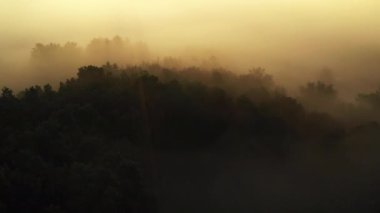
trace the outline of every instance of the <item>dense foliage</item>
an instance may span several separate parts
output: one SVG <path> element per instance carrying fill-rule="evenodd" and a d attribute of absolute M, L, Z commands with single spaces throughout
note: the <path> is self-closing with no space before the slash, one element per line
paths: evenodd
<path fill-rule="evenodd" d="M 367 140 L 371 148 L 378 135 L 379 126 L 375 123 L 354 126 L 354 132 L 341 122 L 325 113 L 307 110 L 298 100 L 286 95 L 283 89 L 275 85 L 273 80 L 262 68 L 253 69 L 248 74 L 237 75 L 224 70 L 205 72 L 193 67 L 180 70 L 171 70 L 152 64 L 123 68 L 108 64 L 102 67 L 89 66 L 80 68 L 77 76 L 62 83 L 56 91 L 50 85 L 29 87 L 17 95 L 7 88 L 3 88 L 0 101 L 0 212 L 156 212 L 165 206 L 160 200 L 164 199 L 162 181 L 165 175 L 160 169 L 166 168 L 161 157 L 166 153 L 191 153 L 213 153 L 222 156 L 247 156 L 257 159 L 267 158 L 280 161 L 297 158 L 308 159 L 314 156 L 331 159 L 352 160 L 350 153 L 357 146 L 356 141 L 363 139 L 362 135 L 374 134 Z M 302 99 L 309 103 L 317 95 L 319 102 L 334 100 L 335 92 L 332 86 L 319 82 L 302 88 Z M 315 205 L 318 210 L 337 208 L 336 203 Z M 376 94 L 360 97 L 370 101 L 376 107 Z"/>

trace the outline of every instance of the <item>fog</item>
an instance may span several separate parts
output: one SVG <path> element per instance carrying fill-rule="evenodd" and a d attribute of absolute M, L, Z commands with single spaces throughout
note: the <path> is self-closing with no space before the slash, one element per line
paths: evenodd
<path fill-rule="evenodd" d="M 376 0 L 181 0 L 0 0 L 0 212 L 192 212 L 380 212 L 380 71 L 380 1 Z"/>
<path fill-rule="evenodd" d="M 80 0 L 55 1 L 45 0 L 16 0 L 0 2 L 0 84 L 19 88 L 38 82 L 33 69 L 27 69 L 31 51 L 37 43 L 47 44 L 54 43 L 63 45 L 67 42 L 75 42 L 82 48 L 86 48 L 93 38 L 112 38 L 116 35 L 136 43 L 143 42 L 149 47 L 150 60 L 155 60 L 170 56 L 188 59 L 217 57 L 219 65 L 237 72 L 244 72 L 253 67 L 259 66 L 263 67 L 291 91 L 307 81 L 320 79 L 320 71 L 326 68 L 331 69 L 334 76 L 334 83 L 339 89 L 341 96 L 351 98 L 359 91 L 371 91 L 377 88 L 380 77 L 377 73 L 379 69 L 380 47 L 380 20 L 378 16 L 380 2 L 373 0 L 344 0 L 260 0 L 246 1 L 242 0 L 232 1 L 224 0 L 220 1 L 200 0 L 191 1 L 157 0 L 124 1 L 118 0 L 100 1 Z M 58 73 L 58 77 L 67 77 Z M 110 62 L 117 61 L 110 58 Z"/>

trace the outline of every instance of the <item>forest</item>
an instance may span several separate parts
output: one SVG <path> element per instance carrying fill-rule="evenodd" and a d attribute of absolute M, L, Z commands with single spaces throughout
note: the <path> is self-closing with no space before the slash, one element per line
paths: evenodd
<path fill-rule="evenodd" d="M 380 212 L 380 158 L 378 153 L 380 146 L 380 89 L 369 93 L 358 93 L 354 103 L 341 100 L 333 84 L 321 81 L 309 82 L 300 87 L 298 95 L 290 95 L 264 68 L 256 67 L 245 73 L 238 74 L 227 69 L 219 68 L 206 69 L 195 66 L 176 67 L 149 62 L 136 65 L 124 66 L 108 63 L 102 66 L 89 65 L 80 67 L 75 77 L 63 79 L 56 88 L 48 84 L 35 85 L 16 92 L 6 86 L 2 88 L 0 99 L 0 212 L 60 212 L 145 212 Z"/>
<path fill-rule="evenodd" d="M 380 213 L 380 0 L 374 0 L 79 0 L 0 0 L 0 213 Z"/>

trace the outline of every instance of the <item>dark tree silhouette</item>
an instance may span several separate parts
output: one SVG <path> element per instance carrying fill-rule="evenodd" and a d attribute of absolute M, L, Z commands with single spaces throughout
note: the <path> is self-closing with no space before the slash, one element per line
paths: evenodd
<path fill-rule="evenodd" d="M 137 66 L 120 67 L 108 63 L 101 67 L 91 65 L 80 68 L 75 78 L 66 79 L 56 91 L 48 84 L 42 87 L 37 85 L 25 89 L 15 96 L 10 88 L 3 87 L 0 99 L 0 212 L 11 212 L 192 212 L 196 210 L 203 212 L 225 211 L 227 204 L 246 206 L 235 212 L 277 212 L 281 211 L 292 212 L 371 210 L 375 209 L 370 202 L 362 201 L 359 196 L 379 201 L 371 196 L 379 192 L 378 188 L 362 189 L 350 188 L 356 180 L 356 155 L 350 150 L 359 146 L 354 142 L 366 134 L 378 138 L 378 125 L 350 128 L 325 113 L 310 112 L 309 103 L 330 104 L 335 100 L 337 93 L 332 85 L 320 82 L 310 83 L 301 89 L 301 102 L 280 92 L 272 77 L 261 68 L 254 69 L 246 74 L 237 75 L 221 68 L 208 72 L 196 67 L 172 69 L 155 64 L 144 64 Z M 373 179 L 357 179 L 374 185 L 378 183 L 375 167 L 368 164 L 368 172 Z M 377 108 L 379 93 L 358 96 Z M 240 193 L 211 194 L 217 190 L 228 190 L 229 184 Z M 287 196 L 294 195 L 297 201 L 292 203 L 278 197 L 280 192 Z M 123 42 L 117 38 L 112 41 L 95 41 L 105 45 Z M 221 203 L 214 200 L 222 194 L 231 198 Z M 251 195 L 241 199 L 233 199 L 232 196 L 241 196 L 249 191 Z M 56 50 L 60 46 L 37 47 Z M 377 147 L 374 140 L 367 139 L 373 148 Z M 373 153 L 368 160 L 376 163 Z M 290 184 L 279 184 L 288 179 Z M 221 189 L 214 189 L 218 183 Z M 288 208 L 284 210 L 285 201 Z M 240 178 L 248 178 L 248 182 Z"/>

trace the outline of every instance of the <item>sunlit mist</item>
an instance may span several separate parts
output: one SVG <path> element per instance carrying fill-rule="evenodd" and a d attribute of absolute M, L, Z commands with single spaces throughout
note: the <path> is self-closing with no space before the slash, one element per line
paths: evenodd
<path fill-rule="evenodd" d="M 0 2 L 0 63 L 4 65 L 0 75 L 7 76 L 24 71 L 12 70 L 12 63 L 28 60 L 29 53 L 36 43 L 58 43 L 63 44 L 69 41 L 85 46 L 94 38 L 112 38 L 117 35 L 135 42 L 144 42 L 154 54 L 153 58 L 169 56 L 184 57 L 208 57 L 215 56 L 221 59 L 223 66 L 242 72 L 253 66 L 260 66 L 277 75 L 278 79 L 291 86 L 290 82 L 315 78 L 320 70 L 327 67 L 333 71 L 339 81 L 350 81 L 364 89 L 374 89 L 375 81 L 380 79 L 375 73 L 380 67 L 379 61 L 380 55 L 380 19 L 378 13 L 380 9 L 380 2 L 373 0 L 318 0 L 255 0 L 249 1 L 239 0 L 235 1 L 227 0 L 218 1 L 204 0 L 185 1 L 165 0 L 110 0 L 106 1 L 74 0 L 59 1 L 43 0 L 15 0 Z M 358 78 L 368 82 L 364 84 L 354 80 Z"/>

